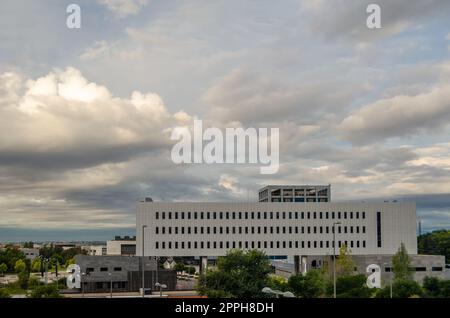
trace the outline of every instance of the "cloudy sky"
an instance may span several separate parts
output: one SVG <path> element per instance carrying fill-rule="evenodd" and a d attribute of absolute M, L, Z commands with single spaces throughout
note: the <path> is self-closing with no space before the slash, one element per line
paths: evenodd
<path fill-rule="evenodd" d="M 333 200 L 379 200 L 392 199 L 416 201 L 424 230 L 450 228 L 450 8 L 449 0 L 286 0 L 282 1 L 260 0 L 172 1 L 158 0 L 3 0 L 0 4 L 0 240 L 51 239 L 106 239 L 115 234 L 133 234 L 135 201 L 140 197 L 149 196 L 156 200 L 175 201 L 237 201 L 256 200 L 257 189 L 267 184 L 331 184 Z M 280 127 L 280 171 L 273 175 L 260 175 L 258 165 L 175 165 L 170 158 L 171 147 L 170 132 L 176 126 L 191 125 L 194 118 L 203 119 L 205 125 L 217 127 Z M 382 7 L 382 29 L 370 30 L 366 27 L 366 5 L 374 2 Z M 82 28 L 75 30 L 66 28 L 66 7 L 71 3 L 78 3 L 82 10 Z"/>

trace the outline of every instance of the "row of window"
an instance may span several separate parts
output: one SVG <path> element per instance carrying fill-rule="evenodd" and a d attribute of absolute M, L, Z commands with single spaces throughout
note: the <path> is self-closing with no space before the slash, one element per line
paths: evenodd
<path fill-rule="evenodd" d="M 155 234 L 276 234 L 306 234 L 321 234 L 325 233 L 327 234 L 335 232 L 333 226 L 275 226 L 260 226 L 256 227 L 254 226 L 250 227 L 246 226 L 232 227 L 225 227 L 155 227 Z M 337 233 L 352 234 L 366 233 L 366 226 L 337 226 Z"/>
<path fill-rule="evenodd" d="M 86 273 L 87 275 L 90 274 L 90 273 L 95 271 L 95 269 L 91 267 L 87 267 L 89 268 L 86 268 Z M 108 267 L 101 267 L 100 270 L 100 272 L 108 272 Z M 114 266 L 113 271 L 122 271 L 122 267 L 115 267 Z"/>
<path fill-rule="evenodd" d="M 315 219 L 354 219 L 366 218 L 366 212 L 290 212 L 155 212 L 155 218 L 168 219 L 195 219 L 193 220 L 202 219 L 224 219 L 229 220 L 240 219 Z"/>
<path fill-rule="evenodd" d="M 334 241 L 243 241 L 205 241 L 195 241 L 167 242 L 163 241 L 161 242 L 155 241 L 155 249 L 186 249 L 199 249 L 218 249 L 243 248 L 247 249 L 252 248 L 264 249 L 271 248 L 327 248 L 334 247 Z M 362 248 L 366 248 L 366 241 L 357 241 L 338 241 L 338 245 L 339 249 L 344 244 L 350 247 Z"/>

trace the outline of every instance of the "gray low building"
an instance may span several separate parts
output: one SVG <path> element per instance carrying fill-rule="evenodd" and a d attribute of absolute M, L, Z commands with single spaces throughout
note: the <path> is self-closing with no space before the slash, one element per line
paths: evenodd
<path fill-rule="evenodd" d="M 413 276 L 415 281 L 421 283 L 426 276 L 437 277 L 443 279 L 448 279 L 449 272 L 445 267 L 445 256 L 439 255 L 410 255 L 411 265 L 414 272 Z M 392 255 L 353 255 L 352 258 L 355 264 L 355 269 L 358 273 L 370 275 L 369 266 L 374 265 L 378 265 L 380 269 L 381 284 L 383 288 L 393 279 L 394 275 L 392 268 Z M 329 272 L 332 273 L 332 256 L 329 255 L 325 256 L 303 256 L 299 263 L 301 267 L 299 271 L 305 273 L 309 270 L 316 269 L 329 266 Z M 272 261 L 276 274 L 288 278 L 296 272 L 294 263 L 289 263 L 281 261 Z"/>
<path fill-rule="evenodd" d="M 112 288 L 114 292 L 131 292 L 138 291 L 142 286 L 142 258 L 134 256 L 104 256 L 76 255 L 75 260 L 76 264 L 80 266 L 81 276 L 81 288 L 83 292 L 109 292 L 112 284 Z M 150 257 L 144 257 L 144 265 L 145 271 L 144 275 L 145 283 L 145 288 L 153 289 L 157 282 L 167 285 L 167 290 L 175 290 L 177 278 L 175 270 L 159 269 L 155 260 Z"/>

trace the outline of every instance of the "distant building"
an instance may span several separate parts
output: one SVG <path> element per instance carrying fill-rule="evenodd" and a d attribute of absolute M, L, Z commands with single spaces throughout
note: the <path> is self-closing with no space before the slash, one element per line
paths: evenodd
<path fill-rule="evenodd" d="M 28 259 L 31 261 L 38 257 L 39 257 L 39 249 L 37 248 L 24 248 L 22 247 L 18 249 L 25 254 L 26 259 Z"/>
<path fill-rule="evenodd" d="M 445 269 L 445 256 L 441 255 L 410 255 L 411 266 L 414 270 L 413 277 L 418 282 L 422 282 L 425 276 L 436 277 L 443 279 L 448 279 L 447 271 Z M 392 255 L 353 255 L 352 258 L 355 264 L 357 272 L 362 273 L 367 272 L 367 268 L 372 264 L 378 264 L 380 267 L 380 272 L 382 287 L 386 286 L 394 277 L 394 274 L 392 268 Z M 301 261 L 300 270 L 304 273 L 311 269 L 321 268 L 324 266 L 332 266 L 332 260 L 330 255 L 326 256 L 306 256 Z M 295 273 L 295 264 L 281 261 L 276 261 L 272 260 L 271 262 L 275 269 L 275 274 L 288 278 Z M 330 267 L 330 272 L 333 270 Z"/>
<path fill-rule="evenodd" d="M 138 291 L 142 286 L 142 258 L 134 256 L 100 256 L 76 255 L 75 262 L 80 267 L 81 277 L 81 288 L 83 292 L 109 292 L 112 284 L 112 290 L 115 292 L 133 292 Z M 145 288 L 150 288 L 158 282 L 167 285 L 167 290 L 175 290 L 177 281 L 176 270 L 157 269 L 156 261 L 153 258 L 145 257 L 144 265 L 145 271 L 144 275 L 145 283 Z"/>
<path fill-rule="evenodd" d="M 136 255 L 136 236 L 116 236 L 113 240 L 107 241 L 106 250 L 106 255 L 116 255 L 131 256 Z"/>
<path fill-rule="evenodd" d="M 105 245 L 93 245 L 89 246 L 83 246 L 82 249 L 86 251 L 87 251 L 88 255 L 98 256 L 107 255 L 107 246 Z"/>
<path fill-rule="evenodd" d="M 331 202 L 331 185 L 269 185 L 259 190 L 259 202 L 302 202 L 300 203 L 309 202 Z"/>

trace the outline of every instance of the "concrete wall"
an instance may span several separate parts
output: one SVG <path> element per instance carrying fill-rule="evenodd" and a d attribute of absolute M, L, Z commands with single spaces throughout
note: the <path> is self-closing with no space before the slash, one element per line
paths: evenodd
<path fill-rule="evenodd" d="M 211 248 L 206 248 L 176 249 L 160 248 L 156 249 L 156 242 L 172 242 L 174 247 L 175 242 L 210 242 L 231 241 L 252 242 L 277 241 L 284 242 L 307 241 L 319 243 L 323 241 L 323 248 L 260 248 L 270 255 L 328 255 L 333 253 L 331 243 L 327 249 L 325 242 L 332 243 L 334 234 L 330 233 L 290 234 L 224 234 L 192 234 L 186 234 L 187 227 L 218 227 L 280 227 L 332 227 L 333 222 L 340 221 L 342 227 L 358 226 L 366 228 L 366 233 L 336 233 L 336 241 L 355 241 L 365 241 L 367 247 L 352 247 L 352 255 L 361 255 L 394 254 L 403 241 L 409 254 L 417 254 L 416 221 L 416 209 L 414 203 L 263 203 L 193 203 L 139 202 L 137 208 L 137 255 L 141 255 L 142 225 L 147 225 L 145 232 L 145 255 L 164 256 L 218 256 L 225 255 L 227 248 Z M 218 219 L 187 219 L 187 212 L 205 213 L 234 212 L 250 213 L 265 212 L 293 213 L 310 212 L 311 219 L 277 219 Z M 382 247 L 377 246 L 376 212 L 381 212 L 381 223 Z M 179 227 L 179 234 L 156 234 L 156 227 Z M 349 218 L 350 212 L 359 213 L 365 212 L 366 218 Z M 172 219 L 161 219 L 162 212 L 173 214 Z M 180 214 L 177 220 L 173 217 L 176 211 Z M 181 219 L 181 212 L 185 212 L 185 219 Z M 335 212 L 335 219 L 331 219 L 331 212 Z M 341 211 L 341 219 L 337 219 L 337 213 Z M 181 234 L 181 227 L 185 227 L 185 234 Z M 348 213 L 347 219 L 343 218 L 344 211 Z M 327 211 L 330 215 L 329 219 L 324 218 Z M 323 212 L 323 219 L 319 218 L 319 212 Z M 318 213 L 315 220 L 312 216 L 314 212 Z M 158 220 L 155 216 L 157 211 L 160 216 Z"/>

